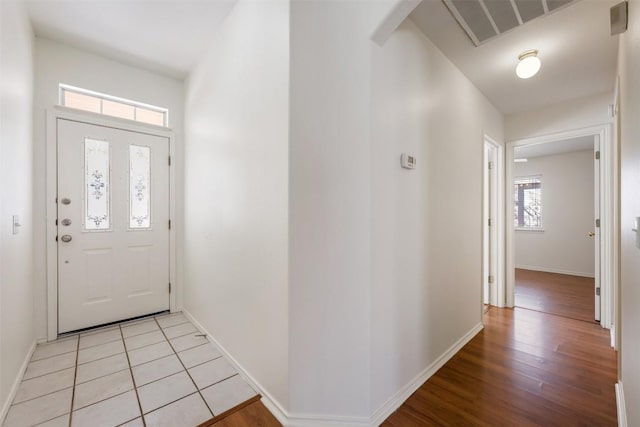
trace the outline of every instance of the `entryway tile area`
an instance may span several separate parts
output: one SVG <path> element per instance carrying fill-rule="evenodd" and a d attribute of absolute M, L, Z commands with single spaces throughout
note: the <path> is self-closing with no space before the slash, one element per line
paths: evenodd
<path fill-rule="evenodd" d="M 116 325 L 71 336 L 37 346 L 3 425 L 7 427 L 37 426 L 42 427 L 114 427 L 123 426 L 194 427 L 256 396 L 256 392 L 246 383 L 222 355 L 182 313 L 174 313 Z"/>

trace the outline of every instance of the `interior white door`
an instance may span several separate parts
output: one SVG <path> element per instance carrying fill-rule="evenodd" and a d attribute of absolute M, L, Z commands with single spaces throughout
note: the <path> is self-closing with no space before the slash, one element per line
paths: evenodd
<path fill-rule="evenodd" d="M 161 311 L 169 309 L 169 141 L 166 137 L 134 132 L 59 118 L 57 124 L 58 176 L 57 203 L 58 245 L 58 334 Z"/>
<path fill-rule="evenodd" d="M 484 267 L 483 288 L 483 304 L 498 305 L 496 280 L 498 269 L 497 265 L 498 261 L 498 228 L 496 222 L 498 210 L 498 190 L 497 163 L 498 159 L 497 148 L 485 140 L 484 153 L 484 182 L 483 194 L 484 200 L 483 207 L 484 211 L 483 228 L 483 263 Z"/>
<path fill-rule="evenodd" d="M 601 171 L 600 166 L 600 143 L 599 136 L 596 135 L 594 142 L 594 214 L 594 231 L 592 235 L 594 238 L 594 273 L 595 278 L 594 283 L 594 320 L 601 321 L 601 260 L 601 248 L 600 244 L 601 240 L 600 220 L 601 216 L 600 195 L 600 175 Z"/>

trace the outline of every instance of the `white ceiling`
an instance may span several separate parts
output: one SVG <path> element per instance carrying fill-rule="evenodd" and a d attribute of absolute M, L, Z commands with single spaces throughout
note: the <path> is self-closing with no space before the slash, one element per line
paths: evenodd
<path fill-rule="evenodd" d="M 500 111 L 507 115 L 593 94 L 613 91 L 616 74 L 618 37 L 610 37 L 609 8 L 621 0 L 581 0 L 545 16 L 537 18 L 476 48 L 441 0 L 424 0 L 409 16 L 420 29 L 487 97 Z M 529 49 L 538 49 L 543 66 L 537 75 L 527 80 L 519 79 L 515 74 L 518 54 Z"/>
<path fill-rule="evenodd" d="M 235 4 L 236 0 L 27 0 L 28 8 L 36 35 L 88 50 L 128 63 L 152 70 L 181 80 L 187 75 L 206 48 L 208 42 Z"/>
<path fill-rule="evenodd" d="M 506 115 L 592 94 L 613 90 L 616 69 L 617 37 L 609 36 L 609 8 L 620 0 L 580 0 L 565 8 L 531 21 L 476 48 L 441 0 L 423 0 L 410 17 L 430 40 Z M 37 35 L 85 49 L 122 61 L 180 79 L 187 75 L 203 52 L 215 32 L 235 4 L 236 0 L 27 0 L 30 15 Z M 532 48 L 538 49 L 543 65 L 539 74 L 528 80 L 517 79 L 514 72 L 518 54 Z"/>
<path fill-rule="evenodd" d="M 539 144 L 517 147 L 514 148 L 514 158 L 532 158 L 581 151 L 594 149 L 594 136 L 585 136 L 550 142 Z"/>

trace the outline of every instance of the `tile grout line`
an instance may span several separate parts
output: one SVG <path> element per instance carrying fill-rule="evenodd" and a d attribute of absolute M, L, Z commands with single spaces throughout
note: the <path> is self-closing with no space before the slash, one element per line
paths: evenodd
<path fill-rule="evenodd" d="M 192 369 L 213 361 L 223 358 L 223 354 L 219 356 L 205 361 L 189 367 L 188 369 Z M 191 349 L 196 348 L 198 347 L 194 347 Z"/>
<path fill-rule="evenodd" d="M 61 388 L 61 389 L 56 390 L 40 395 L 19 402 L 15 402 L 15 400 L 11 405 L 11 406 L 20 405 L 24 403 L 30 402 L 34 400 L 60 392 L 69 389 L 73 387 L 73 385 L 70 386 Z"/>
<path fill-rule="evenodd" d="M 108 376 L 113 375 L 119 373 L 128 369 L 128 367 L 116 371 L 112 372 L 111 372 L 107 374 L 101 375 L 97 377 L 81 382 L 77 383 L 77 385 L 87 384 L 88 383 L 92 381 L 104 378 Z"/>
<path fill-rule="evenodd" d="M 178 360 L 193 383 L 196 389 L 198 394 L 201 398 L 210 412 L 212 417 L 216 417 L 215 416 L 208 403 L 202 394 L 200 389 L 196 383 L 188 370 L 180 358 L 178 354 L 173 346 L 171 342 L 167 337 L 159 323 L 156 318 L 156 322 L 160 328 L 161 332 L 162 332 Z M 201 332 L 196 329 L 197 332 Z"/>
<path fill-rule="evenodd" d="M 73 382 L 72 395 L 69 416 L 69 427 L 73 426 L 72 425 L 73 409 L 75 396 L 76 384 L 76 380 L 78 367 L 80 340 L 80 336 L 78 336 L 77 339 L 77 345 L 76 358 L 74 374 Z"/>
<path fill-rule="evenodd" d="M 132 369 L 131 364 L 127 350 L 126 342 L 125 342 L 123 334 L 121 325 L 118 325 L 122 338 L 128 365 L 129 365 L 129 372 L 131 376 L 134 390 L 138 404 L 139 409 L 142 422 L 144 427 L 146 427 L 146 423 L 140 401 L 137 388 L 135 378 Z"/>
<path fill-rule="evenodd" d="M 108 397 L 103 398 L 94 402 L 78 408 L 74 411 L 79 411 L 86 408 L 93 406 L 106 401 L 113 398 L 120 396 L 129 392 L 133 390 L 134 389 L 129 389 Z M 134 417 L 137 418 L 139 417 Z"/>
<path fill-rule="evenodd" d="M 29 381 L 40 378 L 45 376 L 54 374 L 62 372 L 66 370 L 73 369 L 74 369 L 75 366 L 71 366 L 58 370 L 50 372 L 40 375 L 28 378 L 23 378 L 21 382 Z"/>
<path fill-rule="evenodd" d="M 104 360 L 109 358 L 115 356 L 126 353 L 126 349 L 125 351 L 113 354 L 103 357 L 98 358 L 96 359 L 81 363 L 78 364 L 78 366 L 87 365 L 87 364 L 95 362 Z"/>
<path fill-rule="evenodd" d="M 198 394 L 198 391 L 196 391 L 188 394 L 170 402 L 164 404 L 146 413 L 149 414 L 153 413 L 161 409 L 171 405 L 179 401 L 187 398 L 188 397 Z"/>

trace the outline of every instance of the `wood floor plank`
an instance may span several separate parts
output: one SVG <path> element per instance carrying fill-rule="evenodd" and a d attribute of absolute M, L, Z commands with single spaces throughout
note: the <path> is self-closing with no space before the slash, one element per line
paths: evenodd
<path fill-rule="evenodd" d="M 617 377 L 617 353 L 609 347 L 609 333 L 597 324 L 520 308 L 510 309 L 491 308 L 485 315 L 485 328 L 431 378 L 381 425 L 387 427 L 404 427 L 433 425 L 502 426 L 617 426 L 614 384 Z"/>
<path fill-rule="evenodd" d="M 586 321 L 594 321 L 594 279 L 592 278 L 522 269 L 515 269 L 515 306 Z"/>
<path fill-rule="evenodd" d="M 224 414 L 224 417 L 217 417 L 210 421 L 203 423 L 198 427 L 283 427 L 260 400 L 253 400 L 250 404 L 244 405 L 239 409 L 232 411 L 228 414 Z"/>

